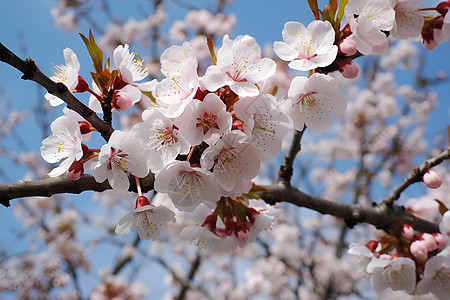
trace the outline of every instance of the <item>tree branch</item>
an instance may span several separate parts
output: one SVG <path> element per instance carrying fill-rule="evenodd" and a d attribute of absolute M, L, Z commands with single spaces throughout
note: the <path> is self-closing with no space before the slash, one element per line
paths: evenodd
<path fill-rule="evenodd" d="M 55 194 L 66 193 L 79 194 L 85 191 L 94 191 L 101 192 L 111 188 L 108 182 L 98 183 L 93 176 L 86 174 L 79 179 L 75 181 L 65 178 L 61 178 L 59 177 L 33 181 L 20 180 L 15 182 L 0 184 L 0 203 L 6 207 L 10 206 L 9 200 L 18 198 L 36 196 L 42 196 L 49 197 Z M 154 178 L 154 174 L 151 173 L 140 181 L 143 192 L 146 192 L 153 189 Z M 130 180 L 130 191 L 137 191 L 134 180 Z"/>
<path fill-rule="evenodd" d="M 295 158 L 297 154 L 301 149 L 301 140 L 304 133 L 306 129 L 306 125 L 302 131 L 295 131 L 292 142 L 290 148 L 288 152 L 284 157 L 284 161 L 280 168 L 278 175 L 278 182 L 285 186 L 290 186 L 290 182 L 293 172 L 293 165 Z"/>
<path fill-rule="evenodd" d="M 305 207 L 316 211 L 322 214 L 328 214 L 345 220 L 346 224 L 350 227 L 358 223 L 368 223 L 373 225 L 380 229 L 386 229 L 399 223 L 409 224 L 417 231 L 433 233 L 439 232 L 438 225 L 416 217 L 407 211 L 403 207 L 395 205 L 388 206 L 384 204 L 374 207 L 362 206 L 358 204 L 348 204 L 324 199 L 306 194 L 293 187 L 286 187 L 282 185 L 275 185 L 266 187 L 271 191 L 259 194 L 267 203 L 272 204 L 279 202 L 288 202 L 301 207 Z"/>
<path fill-rule="evenodd" d="M 323 214 L 328 214 L 345 220 L 348 226 L 352 226 L 358 223 L 369 223 L 381 229 L 386 229 L 393 226 L 399 222 L 412 225 L 415 230 L 434 233 L 439 231 L 438 225 L 421 219 L 414 216 L 408 212 L 402 207 L 394 205 L 389 206 L 384 204 L 376 207 L 366 207 L 356 204 L 348 204 L 324 199 L 306 194 L 292 187 L 286 187 L 281 184 L 267 187 L 271 192 L 261 193 L 261 198 L 271 205 L 280 202 L 288 202 L 301 207 L 305 207 L 316 211 Z M 93 176 L 85 174 L 78 181 L 73 181 L 66 178 L 55 178 L 33 181 L 28 181 L 22 180 L 15 182 L 0 184 L 0 203 L 5 206 L 9 206 L 9 201 L 16 198 L 35 196 L 50 196 L 60 193 L 65 193 L 80 194 L 81 192 L 90 190 L 100 192 L 111 188 L 107 181 L 100 183 L 96 182 Z M 140 181 L 144 193 L 153 189 L 154 179 L 154 174 L 151 173 Z M 129 190 L 136 192 L 136 187 L 132 180 Z"/>
<path fill-rule="evenodd" d="M 31 80 L 37 83 L 46 89 L 50 93 L 58 97 L 67 103 L 68 107 L 79 114 L 101 133 L 102 137 L 107 141 L 114 130 L 111 125 L 107 124 L 100 119 L 97 114 L 75 97 L 67 88 L 64 84 L 55 82 L 41 72 L 33 60 L 30 58 L 23 60 L 17 56 L 3 45 L 4 44 L 0 43 L 0 60 L 10 65 L 25 74 L 20 78 L 27 80 Z"/>
<path fill-rule="evenodd" d="M 423 175 L 431 168 L 439 164 L 443 161 L 450 158 L 450 146 L 448 148 L 436 156 L 429 159 L 424 162 L 417 168 L 412 171 L 408 176 L 391 194 L 391 195 L 382 202 L 383 204 L 388 206 L 392 205 L 394 201 L 398 199 L 403 191 L 410 185 L 414 183 L 422 181 Z"/>

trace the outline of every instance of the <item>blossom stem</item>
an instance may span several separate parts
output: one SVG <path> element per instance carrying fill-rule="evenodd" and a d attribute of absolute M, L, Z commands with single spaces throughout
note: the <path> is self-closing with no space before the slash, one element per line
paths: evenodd
<path fill-rule="evenodd" d="M 435 12 L 436 8 L 437 7 L 431 7 L 429 8 L 422 8 L 417 10 L 420 11 L 429 11 L 434 10 Z"/>
<path fill-rule="evenodd" d="M 101 102 L 103 101 L 102 97 L 92 90 L 93 89 L 88 88 L 87 91 L 92 94 L 92 95 L 96 97 L 97 100 Z"/>
<path fill-rule="evenodd" d="M 135 178 L 137 191 L 139 196 L 143 196 L 143 195 L 139 179 L 137 176 L 134 176 Z"/>
<path fill-rule="evenodd" d="M 197 146 L 192 146 L 194 147 L 191 147 L 190 151 L 186 159 L 187 162 L 189 162 L 192 155 L 196 147 Z"/>

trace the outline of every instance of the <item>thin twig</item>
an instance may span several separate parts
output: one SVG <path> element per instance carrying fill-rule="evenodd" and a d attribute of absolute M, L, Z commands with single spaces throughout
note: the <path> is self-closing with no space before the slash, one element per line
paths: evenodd
<path fill-rule="evenodd" d="M 383 204 L 388 206 L 392 205 L 394 201 L 398 199 L 403 191 L 409 186 L 414 183 L 422 181 L 423 175 L 431 168 L 439 164 L 443 161 L 450 158 L 450 146 L 447 149 L 435 156 L 429 159 L 424 162 L 417 168 L 412 171 L 408 176 L 391 194 L 391 195 L 382 202 Z"/>
<path fill-rule="evenodd" d="M 101 192 L 112 188 L 111 187 L 108 182 L 98 183 L 93 176 L 86 174 L 79 179 L 75 181 L 65 178 L 61 178 L 59 177 L 33 181 L 18 180 L 19 181 L 0 184 L 0 203 L 7 207 L 10 205 L 9 201 L 13 199 L 25 197 L 42 196 L 49 197 L 55 194 L 66 193 L 79 194 L 85 191 L 94 191 Z M 142 190 L 144 193 L 153 189 L 154 178 L 154 174 L 151 173 L 140 180 Z M 136 185 L 133 181 L 131 181 L 129 190 L 132 191 L 137 192 Z"/>
<path fill-rule="evenodd" d="M 107 141 L 114 130 L 111 125 L 107 124 L 99 118 L 95 112 L 85 105 L 72 94 L 64 84 L 55 82 L 41 72 L 35 63 L 30 57 L 25 60 L 21 59 L 8 49 L 0 42 L 0 60 L 12 66 L 24 74 L 21 78 L 27 80 L 31 80 L 37 83 L 46 89 L 50 93 L 56 96 L 66 102 L 69 108 L 75 111 L 79 114 L 101 133 L 102 137 Z"/>
<path fill-rule="evenodd" d="M 280 167 L 278 174 L 278 183 L 279 183 L 285 186 L 290 186 L 290 182 L 293 172 L 293 165 L 295 158 L 297 154 L 301 149 L 301 140 L 304 133 L 306 129 L 306 125 L 302 131 L 295 131 L 291 146 L 287 154 L 285 155 L 283 164 Z"/>
<path fill-rule="evenodd" d="M 274 204 L 278 202 L 288 202 L 300 207 L 308 208 L 316 211 L 322 214 L 328 214 L 345 220 L 346 224 L 350 227 L 358 223 L 368 223 L 373 225 L 380 229 L 387 229 L 398 224 L 397 222 L 404 224 L 409 224 L 415 229 L 422 232 L 437 233 L 439 229 L 438 225 L 416 217 L 400 206 L 394 205 L 388 206 L 382 204 L 376 207 L 368 206 L 364 206 L 357 204 L 348 204 L 340 202 L 327 200 L 322 198 L 309 195 L 304 193 L 293 187 L 287 187 L 279 184 L 272 186 L 265 186 L 270 192 L 260 193 L 261 198 L 270 204 Z"/>

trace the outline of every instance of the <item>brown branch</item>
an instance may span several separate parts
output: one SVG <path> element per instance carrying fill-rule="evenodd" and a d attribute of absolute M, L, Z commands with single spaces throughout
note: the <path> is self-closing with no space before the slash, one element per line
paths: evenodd
<path fill-rule="evenodd" d="M 282 185 L 274 185 L 266 187 L 270 192 L 261 193 L 261 197 L 269 204 L 274 204 L 278 202 L 288 202 L 298 206 L 308 208 L 316 211 L 322 214 L 328 214 L 345 220 L 346 224 L 350 227 L 358 223 L 368 223 L 373 225 L 380 229 L 387 229 L 399 223 L 405 224 L 409 224 L 417 231 L 433 233 L 439 232 L 438 225 L 416 217 L 400 206 L 395 205 L 389 206 L 383 204 L 375 207 L 364 206 L 357 204 L 348 204 L 324 199 L 306 194 L 293 187 L 286 187 Z"/>
<path fill-rule="evenodd" d="M 23 73 L 22 79 L 34 81 L 46 89 L 50 93 L 58 97 L 67 103 L 68 107 L 79 114 L 101 133 L 102 137 L 107 141 L 114 130 L 111 125 L 104 122 L 98 117 L 96 113 L 86 106 L 71 93 L 64 84 L 55 82 L 41 72 L 33 60 L 30 58 L 23 60 L 17 56 L 3 45 L 4 44 L 0 43 L 0 60 L 10 65 Z"/>
<path fill-rule="evenodd" d="M 179 300 L 185 299 L 186 293 L 190 287 L 190 283 L 193 279 L 196 273 L 200 266 L 201 261 L 201 257 L 199 252 L 198 251 L 194 260 L 191 265 L 187 278 L 185 281 L 181 282 L 181 287 L 178 296 L 174 299 Z"/>
<path fill-rule="evenodd" d="M 392 205 L 394 201 L 398 199 L 403 191 L 409 186 L 414 183 L 422 181 L 423 175 L 431 168 L 439 164 L 443 161 L 450 158 L 450 147 L 439 154 L 429 159 L 424 162 L 417 168 L 412 171 L 408 176 L 391 194 L 391 195 L 382 202 L 383 204 L 388 206 Z"/>
<path fill-rule="evenodd" d="M 414 216 L 408 212 L 402 207 L 394 205 L 389 206 L 384 204 L 376 207 L 368 207 L 355 204 L 348 204 L 324 199 L 306 194 L 292 187 L 287 187 L 281 184 L 267 187 L 271 191 L 261 194 L 262 198 L 269 204 L 274 204 L 278 202 L 288 202 L 301 207 L 305 207 L 316 211 L 323 214 L 328 214 L 345 220 L 350 227 L 358 223 L 369 223 L 381 229 L 386 229 L 393 226 L 399 222 L 412 225 L 416 230 L 424 232 L 439 232 L 438 225 L 421 219 Z M 66 178 L 55 178 L 33 181 L 26 181 L 22 180 L 15 182 L 0 184 L 0 203 L 5 206 L 9 206 L 9 200 L 17 198 L 35 196 L 51 196 L 55 194 L 64 193 L 80 194 L 81 192 L 90 190 L 100 192 L 111 188 L 107 181 L 100 183 L 96 182 L 93 176 L 85 174 L 78 181 L 73 181 Z M 150 173 L 148 176 L 141 180 L 141 187 L 145 193 L 153 188 L 154 178 L 154 174 Z M 130 186 L 130 191 L 136 191 L 136 186 L 132 180 Z"/>
<path fill-rule="evenodd" d="M 278 182 L 285 186 L 290 186 L 290 182 L 293 172 L 293 165 L 295 158 L 297 154 L 301 149 L 301 140 L 304 133 L 306 129 L 306 125 L 302 131 L 295 131 L 291 145 L 289 150 L 287 154 L 285 155 L 283 164 L 280 167 L 278 174 Z"/>
<path fill-rule="evenodd" d="M 101 192 L 112 188 L 111 187 L 108 182 L 98 183 L 93 176 L 85 174 L 80 179 L 75 181 L 65 178 L 61 178 L 59 177 L 33 181 L 20 180 L 15 182 L 0 184 L 0 203 L 6 207 L 10 206 L 9 200 L 25 197 L 40 196 L 50 197 L 55 194 L 65 193 L 78 194 L 82 193 L 84 191 L 94 191 Z M 144 193 L 153 189 L 154 178 L 154 174 L 151 173 L 141 180 L 141 187 Z M 130 186 L 129 190 L 136 192 L 136 186 L 134 180 L 130 180 Z"/>

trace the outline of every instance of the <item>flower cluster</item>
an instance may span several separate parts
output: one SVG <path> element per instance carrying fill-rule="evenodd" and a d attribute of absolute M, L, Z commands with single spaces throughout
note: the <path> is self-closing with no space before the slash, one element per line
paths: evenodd
<path fill-rule="evenodd" d="M 357 56 L 384 52 L 388 46 L 388 35 L 401 39 L 420 37 L 428 45 L 449 33 L 447 16 L 448 2 L 443 2 L 436 7 L 437 17 L 426 17 L 421 8 L 422 1 L 350 0 L 347 5 L 333 8 L 336 19 L 326 17 L 313 9 L 316 19 L 307 26 L 293 21 L 286 23 L 282 32 L 283 41 L 273 43 L 274 53 L 292 69 L 309 72 L 309 76 L 297 76 L 292 79 L 286 97 L 277 97 L 276 88 L 269 94 L 265 86 L 276 72 L 277 66 L 275 61 L 262 55 L 261 49 L 254 38 L 244 35 L 232 39 L 225 34 L 220 48 L 216 50 L 211 42 L 207 42 L 213 63 L 201 73 L 195 47 L 189 42 L 167 48 L 160 57 L 162 80 L 145 81 L 149 69 L 131 52 L 128 45 L 120 45 L 114 50 L 112 59 L 117 69 L 111 69 L 109 58 L 103 65 L 103 53 L 97 46 L 91 32 L 88 38 L 82 36 L 94 64 L 92 88 L 79 74 L 80 65 L 74 52 L 68 48 L 64 50 L 66 65 L 56 66 L 57 72 L 50 79 L 65 84 L 72 93 L 89 92 L 90 96 L 89 107 L 97 113 L 103 113 L 105 122 L 111 124 L 112 111 L 125 112 L 139 102 L 146 108 L 142 113 L 142 122 L 135 123 L 130 130 L 115 130 L 101 149 L 91 149 L 81 142 L 87 142 L 94 128 L 80 116 L 69 110 L 50 125 L 53 135 L 45 139 L 41 148 L 42 157 L 49 163 L 62 162 L 48 174 L 53 177 L 66 173 L 68 178 L 77 180 L 90 168 L 97 183 L 107 182 L 115 192 L 122 194 L 130 190 L 130 178 L 134 177 L 139 195 L 134 211 L 122 218 L 116 228 L 116 234 L 126 234 L 135 226 L 141 239 L 158 239 L 168 222 L 175 222 L 175 214 L 167 208 L 153 206 L 141 192 L 139 178 L 145 178 L 150 172 L 155 174 L 154 188 L 156 192 L 168 195 L 177 210 L 193 214 L 197 225 L 185 228 L 180 237 L 205 248 L 234 249 L 256 239 L 259 233 L 270 227 L 278 212 L 258 199 L 254 191 L 262 190 L 252 182 L 261 170 L 261 164 L 280 154 L 283 137 L 291 130 L 303 131 L 308 128 L 317 134 L 331 129 L 331 115 L 342 115 L 347 107 L 347 102 L 332 71 L 337 71 L 347 78 L 357 78 L 360 69 L 353 61 Z M 414 256 L 424 235 L 411 236 L 408 260 L 420 258 Z M 48 93 L 45 97 L 53 107 L 63 101 Z M 190 17 L 191 27 L 203 28 L 205 23 Z M 389 251 L 384 248 L 377 257 L 386 266 L 386 255 Z M 376 274 L 376 263 L 366 270 Z M 344 26 L 339 25 L 344 14 L 348 23 Z M 422 258 L 437 249 L 422 254 Z M 426 175 L 424 182 L 432 180 Z M 413 266 L 408 262 L 407 271 Z"/>
<path fill-rule="evenodd" d="M 396 290 L 403 290 L 410 294 L 424 295 L 430 292 L 440 299 L 447 299 L 450 289 L 448 282 L 450 275 L 450 250 L 448 246 L 450 239 L 449 233 L 450 227 L 450 212 L 446 212 L 440 225 L 440 233 L 415 233 L 413 227 L 406 224 L 402 225 L 401 230 L 397 230 L 377 241 L 371 241 L 364 245 L 354 243 L 350 244 L 348 253 L 358 257 L 359 264 L 370 277 L 372 286 L 377 293 L 389 288 Z"/>

